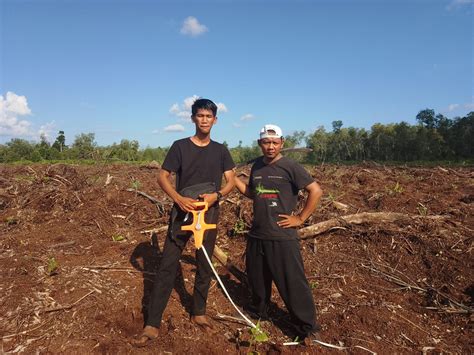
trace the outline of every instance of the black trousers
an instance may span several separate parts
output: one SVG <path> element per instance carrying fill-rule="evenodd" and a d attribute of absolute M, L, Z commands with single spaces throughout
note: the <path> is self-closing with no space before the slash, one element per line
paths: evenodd
<path fill-rule="evenodd" d="M 190 235 L 181 235 L 177 237 L 171 234 L 172 225 L 170 224 L 163 250 L 162 258 L 155 279 L 148 309 L 148 315 L 146 325 L 160 327 L 162 316 L 170 297 L 176 278 L 179 265 L 179 260 L 185 247 Z M 206 305 L 210 282 L 213 273 L 211 268 L 208 263 L 202 250 L 196 250 L 196 271 L 193 295 L 192 315 L 204 315 L 206 312 Z M 203 246 L 206 250 L 210 258 L 212 258 L 217 235 L 217 229 L 206 231 L 203 241 Z M 210 209 L 206 218 L 206 223 L 217 223 L 218 217 L 218 209 Z"/>
<path fill-rule="evenodd" d="M 285 241 L 269 241 L 249 237 L 247 242 L 246 257 L 246 268 L 249 284 L 251 289 L 253 306 L 262 317 L 265 317 L 270 301 L 273 280 L 290 314 L 297 335 L 303 337 L 312 332 L 319 331 L 320 327 L 315 321 L 316 313 L 312 293 L 305 275 L 303 262 L 300 250 L 299 241 L 295 240 Z"/>

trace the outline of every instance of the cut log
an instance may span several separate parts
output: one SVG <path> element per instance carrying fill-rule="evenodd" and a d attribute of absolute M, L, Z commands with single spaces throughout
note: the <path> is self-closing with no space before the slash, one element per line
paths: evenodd
<path fill-rule="evenodd" d="M 356 225 L 370 223 L 391 223 L 404 221 L 408 222 L 414 219 L 424 218 L 428 219 L 441 220 L 445 218 L 439 215 L 431 216 L 414 216 L 401 213 L 387 212 L 364 212 L 360 213 L 338 217 L 306 227 L 299 229 L 298 232 L 300 238 L 304 239 L 316 236 L 336 227 L 343 227 L 352 224 Z"/>
<path fill-rule="evenodd" d="M 233 264 L 231 260 L 225 253 L 225 252 L 216 245 L 214 249 L 213 257 L 219 261 L 228 271 L 232 274 L 243 284 L 247 284 L 247 278 L 246 274 Z"/>

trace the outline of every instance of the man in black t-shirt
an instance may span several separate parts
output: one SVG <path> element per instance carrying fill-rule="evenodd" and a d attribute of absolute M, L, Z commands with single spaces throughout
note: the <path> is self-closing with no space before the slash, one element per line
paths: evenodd
<path fill-rule="evenodd" d="M 248 185 L 236 177 L 236 186 L 241 193 L 253 200 L 253 209 L 254 215 L 251 229 L 248 234 L 246 254 L 246 269 L 252 296 L 252 304 L 247 308 L 258 317 L 264 319 L 268 318 L 267 312 L 271 296 L 272 281 L 274 282 L 290 314 L 297 336 L 306 343 L 318 339 L 320 328 L 315 319 L 316 315 L 312 293 L 305 275 L 296 227 L 300 226 L 314 211 L 322 195 L 321 188 L 301 165 L 290 159 L 282 156 L 280 152 L 283 146 L 282 130 L 276 125 L 265 125 L 260 132 L 260 138 L 258 142 L 263 154 L 252 166 Z M 297 205 L 298 193 L 303 188 L 309 193 L 303 210 L 297 215 L 292 214 Z"/>
<path fill-rule="evenodd" d="M 219 208 L 219 200 L 233 189 L 235 176 L 233 170 L 235 166 L 229 152 L 225 146 L 210 139 L 210 132 L 217 119 L 217 106 L 209 99 L 197 99 L 192 106 L 192 119 L 196 128 L 196 132 L 194 136 L 176 141 L 172 145 L 163 163 L 158 180 L 160 186 L 163 190 L 174 202 L 173 208 L 170 219 L 170 224 L 164 246 L 162 258 L 158 269 L 148 307 L 148 314 L 142 336 L 133 342 L 136 346 L 143 346 L 158 336 L 163 313 L 172 291 L 177 273 L 181 254 L 190 236 L 189 232 L 183 232 L 179 229 L 186 219 L 187 213 L 195 209 L 194 203 L 198 198 L 209 203 L 210 207 L 206 215 L 206 222 L 212 224 L 217 223 Z M 192 315 L 191 320 L 205 330 L 212 327 L 205 315 L 207 298 L 212 272 L 203 252 L 200 248 L 196 253 L 196 272 L 193 295 Z M 208 230 L 204 236 L 203 245 L 210 257 L 213 253 L 217 234 L 217 230 Z M 176 173 L 176 188 L 172 186 L 170 179 L 171 173 Z M 222 174 L 225 178 L 226 184 L 221 188 Z"/>

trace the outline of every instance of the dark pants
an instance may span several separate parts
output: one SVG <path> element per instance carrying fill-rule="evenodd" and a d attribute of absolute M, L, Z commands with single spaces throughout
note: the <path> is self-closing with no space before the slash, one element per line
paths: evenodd
<path fill-rule="evenodd" d="M 162 316 L 169 299 L 174 286 L 179 264 L 179 260 L 190 235 L 176 237 L 171 234 L 172 225 L 170 225 L 163 250 L 162 258 L 155 279 L 148 309 L 147 325 L 156 327 L 160 327 Z M 196 272 L 193 295 L 192 315 L 204 315 L 206 312 L 206 303 L 212 274 L 212 270 L 202 250 L 196 250 Z M 212 257 L 216 240 L 217 230 L 209 230 L 204 234 L 203 244 L 210 258 Z M 218 218 L 218 211 L 215 209 L 210 209 L 206 218 L 206 223 L 216 223 Z"/>
<path fill-rule="evenodd" d="M 312 332 L 319 331 L 320 327 L 315 320 L 316 312 L 311 290 L 306 279 L 303 262 L 300 250 L 299 241 L 295 240 L 285 241 L 267 241 L 249 237 L 247 242 L 246 259 L 246 267 L 248 279 L 252 294 L 253 306 L 262 318 L 265 316 L 270 302 L 272 285 L 273 280 L 290 314 L 297 335 L 303 337 Z"/>

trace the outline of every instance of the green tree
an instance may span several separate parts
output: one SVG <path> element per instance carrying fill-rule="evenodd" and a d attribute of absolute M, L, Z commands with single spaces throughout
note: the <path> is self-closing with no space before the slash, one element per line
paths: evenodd
<path fill-rule="evenodd" d="M 432 109 L 424 109 L 417 114 L 416 119 L 417 121 L 425 127 L 430 128 L 434 128 L 436 124 L 435 111 Z"/>
<path fill-rule="evenodd" d="M 337 120 L 332 122 L 333 132 L 335 133 L 339 133 L 343 125 L 343 122 L 341 120 Z"/>
<path fill-rule="evenodd" d="M 67 148 L 65 141 L 66 141 L 64 131 L 63 132 L 62 130 L 58 132 L 58 135 L 55 141 L 52 146 L 54 148 L 58 151 L 62 153 L 64 149 Z"/>
<path fill-rule="evenodd" d="M 312 149 L 312 152 L 308 154 L 306 158 L 306 162 L 315 164 L 317 162 L 324 162 L 332 158 L 328 156 L 328 135 L 323 126 L 319 126 L 313 133 L 306 137 L 306 143 L 307 147 Z"/>
<path fill-rule="evenodd" d="M 95 141 L 95 133 L 82 133 L 76 136 L 71 148 L 70 157 L 76 159 L 92 159 L 94 151 L 98 144 Z"/>

